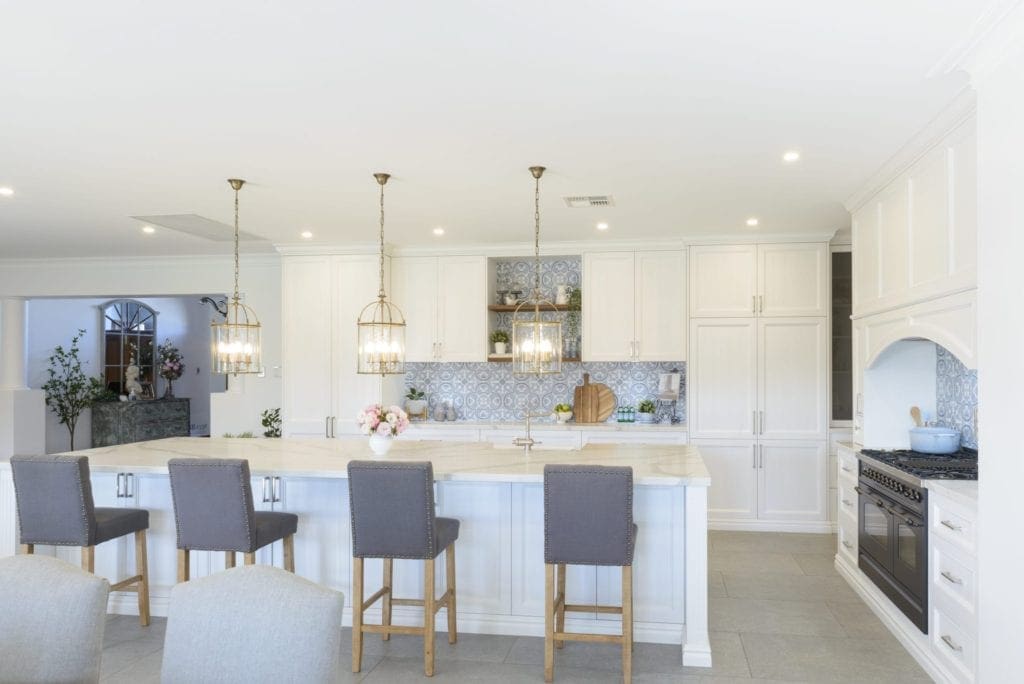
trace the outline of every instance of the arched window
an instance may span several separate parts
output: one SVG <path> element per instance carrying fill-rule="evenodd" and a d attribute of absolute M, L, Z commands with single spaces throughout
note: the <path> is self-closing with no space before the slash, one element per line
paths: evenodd
<path fill-rule="evenodd" d="M 140 302 L 126 299 L 112 301 L 103 306 L 104 326 L 104 377 L 108 388 L 118 393 L 123 393 L 125 370 L 133 361 L 139 366 L 140 372 L 139 380 L 145 388 L 147 382 L 153 385 L 155 376 L 154 354 L 155 350 L 157 312 Z"/>

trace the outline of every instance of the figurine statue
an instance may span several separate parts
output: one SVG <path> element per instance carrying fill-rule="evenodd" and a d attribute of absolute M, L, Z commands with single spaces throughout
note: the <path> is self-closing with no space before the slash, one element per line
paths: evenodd
<path fill-rule="evenodd" d="M 128 393 L 130 399 L 138 399 L 142 393 L 142 385 L 138 380 L 140 373 L 139 367 L 133 362 L 125 369 L 125 389 Z"/>

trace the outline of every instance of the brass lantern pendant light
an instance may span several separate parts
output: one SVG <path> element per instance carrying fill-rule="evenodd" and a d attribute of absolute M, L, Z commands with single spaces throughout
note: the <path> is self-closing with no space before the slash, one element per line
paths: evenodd
<path fill-rule="evenodd" d="M 358 337 L 358 356 L 357 373 L 362 374 L 376 374 L 381 375 L 404 374 L 405 350 L 405 323 L 403 314 L 397 306 L 387 301 L 384 284 L 384 187 L 390 177 L 388 173 L 375 173 L 374 177 L 380 186 L 379 275 L 379 290 L 377 299 L 364 307 L 359 316 L 357 325 Z"/>
<path fill-rule="evenodd" d="M 542 310 L 555 311 L 555 305 L 542 297 L 540 283 L 540 258 L 539 239 L 540 233 L 539 182 L 545 170 L 543 166 L 534 166 L 529 169 L 535 181 L 535 245 L 534 284 L 530 297 L 517 307 L 513 314 L 512 329 L 512 355 L 513 373 L 521 375 L 541 375 L 561 373 L 562 342 L 561 323 L 559 319 L 547 320 L 542 319 Z"/>
<path fill-rule="evenodd" d="M 239 179 L 227 180 L 235 192 L 234 205 L 234 291 L 228 306 L 224 322 L 212 322 L 212 364 L 214 373 L 235 375 L 244 374 L 257 374 L 262 372 L 261 325 L 254 311 L 241 302 L 239 290 L 239 191 L 246 181 Z"/>

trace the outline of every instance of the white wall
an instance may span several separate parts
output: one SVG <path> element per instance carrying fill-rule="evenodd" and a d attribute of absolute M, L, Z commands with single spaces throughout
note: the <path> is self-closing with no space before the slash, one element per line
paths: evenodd
<path fill-rule="evenodd" d="M 913 424 L 909 412 L 911 406 L 917 406 L 932 420 L 936 418 L 937 356 L 935 343 L 924 340 L 902 340 L 889 346 L 864 373 L 863 402 L 863 445 L 868 448 L 909 448 L 909 429 Z"/>
<path fill-rule="evenodd" d="M 0 261 L 0 296 L 10 296 L 63 298 L 84 296 L 106 300 L 132 293 L 139 299 L 185 295 L 197 298 L 207 293 L 230 292 L 233 288 L 233 265 L 231 256 L 208 257 L 122 258 L 113 265 L 109 259 L 64 259 Z M 276 255 L 257 255 L 242 257 L 240 283 L 245 302 L 256 311 L 263 326 L 263 359 L 267 376 L 230 378 L 228 391 L 212 396 L 210 408 L 210 428 L 212 435 L 250 430 L 261 433 L 260 414 L 265 409 L 281 406 L 280 378 L 281 336 L 280 258 Z M 204 317 L 208 326 L 210 309 L 206 307 Z M 39 351 L 31 349 L 29 354 L 38 355 Z M 161 340 L 167 331 L 160 329 Z"/>
<path fill-rule="evenodd" d="M 42 298 L 29 300 L 27 323 L 27 373 L 29 387 L 40 388 L 47 379 L 48 358 L 56 345 L 69 346 L 72 337 L 79 328 L 87 331 L 80 342 L 80 356 L 85 374 L 93 376 L 103 372 L 103 305 L 111 300 L 104 298 L 47 299 Z M 181 350 L 186 367 L 184 375 L 174 383 L 176 397 L 189 397 L 193 435 L 209 434 L 210 410 L 210 376 L 209 325 L 213 309 L 199 303 L 197 296 L 136 298 L 127 293 L 123 297 L 137 299 L 157 312 L 158 345 L 169 339 Z M 70 445 L 67 427 L 59 423 L 55 414 L 48 410 L 46 420 L 46 453 L 54 453 L 68 450 Z M 76 428 L 75 448 L 89 448 L 91 444 L 91 412 L 87 410 L 82 415 Z M 165 381 L 159 378 L 155 390 L 160 397 L 165 387 Z"/>

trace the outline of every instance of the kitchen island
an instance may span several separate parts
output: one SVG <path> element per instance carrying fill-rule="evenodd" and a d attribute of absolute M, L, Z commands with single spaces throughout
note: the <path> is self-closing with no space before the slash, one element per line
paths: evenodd
<path fill-rule="evenodd" d="M 683 445 L 592 444 L 575 451 L 510 450 L 479 443 L 397 441 L 384 460 L 430 460 L 434 466 L 438 514 L 462 520 L 457 556 L 458 622 L 461 632 L 542 636 L 544 587 L 542 477 L 544 464 L 628 465 L 634 468 L 634 517 L 639 528 L 634 564 L 634 621 L 636 641 L 681 644 L 683 665 L 711 666 L 707 611 L 707 492 L 711 478 L 696 448 Z M 152 614 L 166 615 L 168 594 L 176 579 L 176 553 L 174 517 L 166 461 L 178 457 L 248 458 L 253 478 L 253 494 L 257 509 L 290 511 L 300 516 L 295 542 L 296 573 L 351 595 L 351 546 L 346 466 L 350 460 L 373 458 L 365 439 L 235 439 L 174 438 L 74 452 L 89 457 L 95 505 L 147 508 L 150 512 L 149 560 Z M 617 605 L 620 600 L 620 571 L 617 567 L 569 567 L 567 590 L 569 603 Z M 14 493 L 9 464 L 0 460 L 0 555 L 13 554 L 17 543 Z M 96 573 L 117 580 L 134 567 L 133 546 L 121 539 L 96 547 Z M 395 589 L 397 596 L 421 597 L 423 572 L 418 561 L 395 561 Z M 568 630 L 616 633 L 620 628 L 617 616 L 601 614 L 567 618 Z M 222 553 L 192 552 L 193 576 L 202 576 L 223 568 Z M 421 609 L 395 607 L 395 624 L 418 624 Z M 136 607 L 133 596 L 114 594 L 111 610 L 130 615 Z M 258 552 L 258 563 L 282 563 L 279 543 Z M 380 561 L 366 562 L 367 586 L 372 591 L 382 573 Z M 78 548 L 57 548 L 57 555 L 77 563 Z"/>

